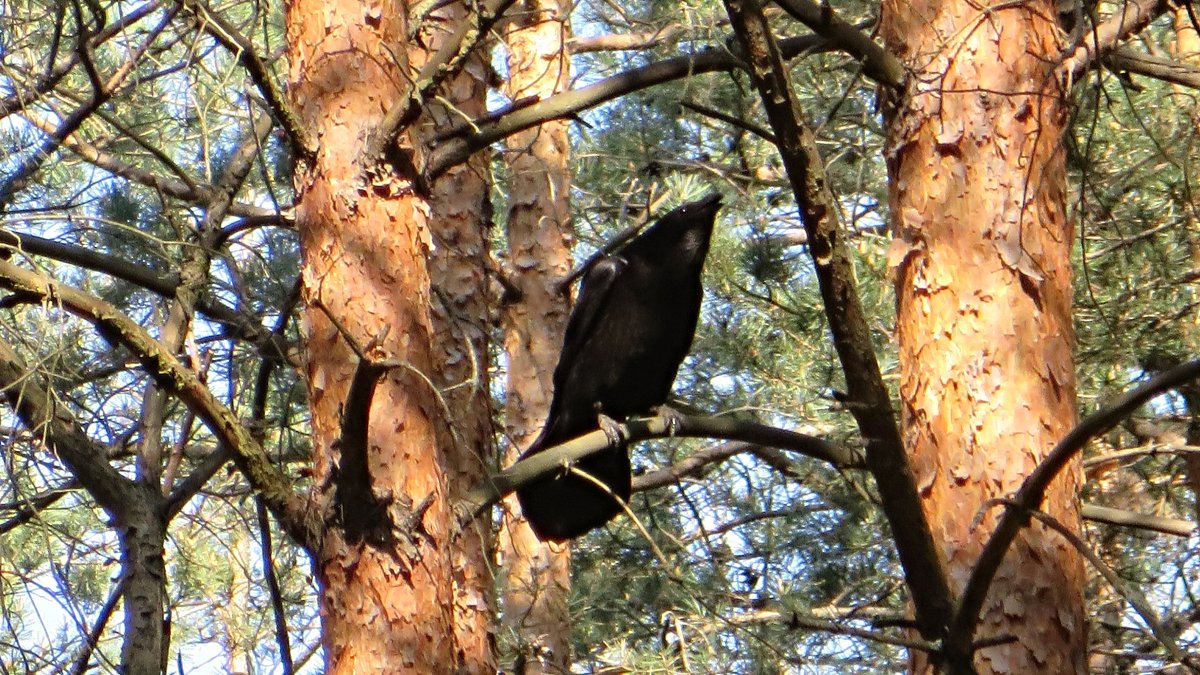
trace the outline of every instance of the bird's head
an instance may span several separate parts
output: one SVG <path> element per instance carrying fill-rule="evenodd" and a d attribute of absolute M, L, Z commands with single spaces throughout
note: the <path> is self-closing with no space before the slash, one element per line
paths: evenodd
<path fill-rule="evenodd" d="M 701 263 L 707 254 L 717 211 L 721 204 L 721 196 L 717 193 L 710 193 L 701 199 L 681 205 L 660 218 L 657 222 L 634 241 L 630 245 L 644 245 L 647 249 L 677 258 L 679 262 Z"/>

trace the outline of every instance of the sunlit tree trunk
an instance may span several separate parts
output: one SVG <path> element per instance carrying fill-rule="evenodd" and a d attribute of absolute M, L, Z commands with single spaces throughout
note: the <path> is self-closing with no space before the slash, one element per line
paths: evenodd
<path fill-rule="evenodd" d="M 1010 495 L 1076 421 L 1070 266 L 1071 229 L 1065 213 L 1065 177 L 1062 138 L 1067 116 L 1065 93 L 1054 67 L 1060 50 L 1053 2 L 1020 3 L 991 9 L 963 0 L 943 2 L 884 2 L 882 36 L 913 72 L 909 94 L 890 111 L 888 159 L 897 292 L 903 434 L 936 539 L 944 548 L 954 590 L 960 592 L 1002 508 L 986 502 Z M 1014 642 L 978 650 L 975 660 L 979 673 L 1077 673 L 1086 669 L 1086 621 L 1083 611 L 1084 571 L 1079 556 L 1065 540 L 1035 521 L 1018 539 L 995 577 L 976 638 L 1015 636 Z M 1072 531 L 1080 531 L 1077 496 L 1080 474 L 1077 462 L 1052 485 L 1043 508 Z M 919 654 L 914 669 L 927 672 L 932 666 Z"/>
<path fill-rule="evenodd" d="M 510 464 L 539 432 L 549 408 L 552 380 L 567 316 L 567 297 L 558 287 L 571 268 L 568 192 L 570 188 L 568 123 L 554 120 L 509 138 L 505 155 L 509 194 L 508 234 L 509 258 L 506 273 L 514 291 L 504 307 L 505 348 L 508 364 L 507 433 L 511 441 L 507 459 Z M 507 629 L 521 641 L 519 657 L 526 673 L 565 673 L 570 660 L 568 598 L 570 587 L 569 548 L 540 542 L 520 515 L 515 495 L 505 501 L 498 547 L 505 572 L 502 619 Z M 570 5 L 559 0 L 532 0 L 518 7 L 504 34 L 509 74 L 506 93 L 514 101 L 533 96 L 545 97 L 568 88 L 570 63 L 565 47 Z"/>
<path fill-rule="evenodd" d="M 455 537 L 451 503 L 469 451 L 485 453 L 476 410 L 453 410 L 445 390 L 461 373 L 446 366 L 447 353 L 467 354 L 473 347 L 447 345 L 454 337 L 443 333 L 461 287 L 476 287 L 477 277 L 450 283 L 447 271 L 462 269 L 451 255 L 431 260 L 433 249 L 458 244 L 445 239 L 451 231 L 478 240 L 479 186 L 467 179 L 451 200 L 444 183 L 433 186 L 434 198 L 424 198 L 403 149 L 389 154 L 389 163 L 361 153 L 386 111 L 404 100 L 422 51 L 431 48 L 459 14 L 453 5 L 436 10 L 445 13 L 411 45 L 407 40 L 407 6 L 402 2 L 366 3 L 293 0 L 287 9 L 291 93 L 303 124 L 319 146 L 314 158 L 296 165 L 297 223 L 301 238 L 307 384 L 310 399 L 314 442 L 314 478 L 324 504 L 329 504 L 340 433 L 340 416 L 356 361 L 341 331 L 361 345 L 374 344 L 373 357 L 404 363 L 382 378 L 374 394 L 367 437 L 367 460 L 376 494 L 391 496 L 394 511 L 410 513 L 412 521 L 392 546 L 348 542 L 334 518 L 316 557 L 328 673 L 475 673 L 493 670 L 487 634 L 480 634 L 479 613 L 490 612 L 485 570 L 477 569 L 481 537 Z M 432 123 L 427 116 L 401 137 L 400 146 L 412 148 Z M 470 81 L 462 90 L 446 86 L 446 100 L 469 100 L 479 92 Z M 477 260 L 482 253 L 465 244 L 466 257 Z M 431 291 L 433 276 L 449 294 Z"/>

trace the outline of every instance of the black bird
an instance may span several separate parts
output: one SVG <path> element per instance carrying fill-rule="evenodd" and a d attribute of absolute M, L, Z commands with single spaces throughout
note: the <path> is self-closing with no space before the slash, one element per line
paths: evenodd
<path fill-rule="evenodd" d="M 674 209 L 615 253 L 601 257 L 587 270 L 566 329 L 563 348 L 554 375 L 554 395 L 543 431 L 521 458 L 525 458 L 599 428 L 603 416 L 619 419 L 648 412 L 665 403 L 679 367 L 688 352 L 693 339 L 702 300 L 701 274 L 721 197 L 714 193 Z M 574 538 L 609 521 L 622 510 L 614 497 L 583 477 L 565 471 L 543 477 L 517 491 L 523 512 L 539 539 L 560 541 Z M 601 481 L 620 499 L 627 501 L 632 491 L 628 449 L 616 442 L 613 447 L 578 461 L 574 466 Z"/>

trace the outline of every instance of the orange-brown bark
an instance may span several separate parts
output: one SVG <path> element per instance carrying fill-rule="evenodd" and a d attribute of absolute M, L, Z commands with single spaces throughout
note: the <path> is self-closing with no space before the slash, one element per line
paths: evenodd
<path fill-rule="evenodd" d="M 449 280 L 443 271 L 462 267 L 430 262 L 436 242 L 430 222 L 434 207 L 416 192 L 408 167 L 378 163 L 360 153 L 386 111 L 402 99 L 418 63 L 408 63 L 409 50 L 419 53 L 429 42 L 407 45 L 404 2 L 367 3 L 290 0 L 287 9 L 291 93 L 300 118 L 319 146 L 315 157 L 296 164 L 297 222 L 301 239 L 307 383 L 312 411 L 315 479 L 327 509 L 333 494 L 330 478 L 338 456 L 339 418 L 356 362 L 341 330 L 362 346 L 376 339 L 374 357 L 405 362 L 382 379 L 374 394 L 367 437 L 367 460 L 376 494 L 390 495 L 399 509 L 412 511 L 428 498 L 428 508 L 418 512 L 409 532 L 390 548 L 348 543 L 339 527 L 329 527 L 317 557 L 324 644 L 329 673 L 406 672 L 433 673 L 488 672 L 491 656 L 478 653 L 488 634 L 475 634 L 481 622 L 463 617 L 487 611 L 487 595 L 476 590 L 486 582 L 486 571 L 472 567 L 479 556 L 452 548 L 466 541 L 480 550 L 479 540 L 452 538 L 451 500 L 462 462 L 454 434 L 479 442 L 478 417 L 448 408 L 441 388 L 459 374 L 446 366 L 452 338 L 437 332 L 446 325 L 432 309 L 431 275 L 454 296 L 461 286 L 475 286 L 477 278 Z M 449 222 L 452 208 L 438 201 L 439 236 L 461 224 Z M 439 194 L 461 188 L 451 177 L 435 188 Z M 477 222 L 461 226 L 466 233 L 477 229 Z"/>
<path fill-rule="evenodd" d="M 567 298 L 557 287 L 571 268 L 568 192 L 570 188 L 568 129 L 564 121 L 552 121 L 509 138 L 506 156 L 509 199 L 508 227 L 509 259 L 506 274 L 520 295 L 505 306 L 503 314 L 508 371 L 506 431 L 512 442 L 507 457 L 510 464 L 537 435 L 549 409 L 553 377 L 567 317 Z M 504 501 L 498 552 L 506 571 L 502 621 L 519 639 L 527 674 L 566 672 L 570 661 L 568 596 L 570 588 L 569 548 L 541 543 L 520 515 L 515 494 Z M 530 0 L 506 27 L 504 39 L 508 54 L 507 94 L 515 101 L 531 96 L 545 97 L 569 87 L 569 57 L 564 46 L 569 34 L 569 4 L 558 0 Z"/>
<path fill-rule="evenodd" d="M 491 206 L 490 201 L 491 178 L 487 156 L 478 153 L 465 163 L 447 170 L 432 186 L 430 224 L 434 241 L 430 272 L 434 289 L 433 314 L 435 332 L 434 359 L 440 364 L 441 380 L 437 381 L 453 420 L 450 461 L 450 494 L 456 499 L 496 470 L 495 441 L 492 425 L 490 373 L 490 299 L 489 287 Z M 454 591 L 454 624 L 458 647 L 465 657 L 462 674 L 486 675 L 497 672 L 491 626 L 494 618 L 494 582 L 491 570 L 492 531 L 488 519 L 476 519 L 454 543 L 452 562 Z M 468 66 L 444 87 L 444 95 L 453 108 L 433 104 L 416 124 L 423 137 L 461 121 L 461 115 L 476 119 L 486 113 L 487 66 L 480 52 L 468 56 Z M 452 5 L 436 12 L 440 25 L 451 26 L 467 17 L 463 5 Z M 414 66 L 423 65 L 423 58 L 440 47 L 440 35 L 430 36 L 428 51 L 413 55 Z"/>
<path fill-rule="evenodd" d="M 885 1 L 882 33 L 888 45 L 913 71 L 909 94 L 890 115 L 889 155 L 891 215 L 894 230 L 903 434 L 935 537 L 944 548 L 954 591 L 961 589 L 1000 511 L 985 502 L 1011 493 L 1076 421 L 1071 303 L 1070 228 L 1065 211 L 1065 172 L 1061 141 L 1067 113 L 1063 87 L 1053 67 L 1059 51 L 1053 2 L 1022 3 L 989 10 L 969 1 L 911 2 Z M 1035 522 L 1019 538 L 995 578 L 977 637 L 1016 636 L 1016 642 L 980 650 L 974 659 L 980 673 L 1075 673 L 1085 669 L 1086 627 L 1082 601 L 1084 574 L 1081 560 L 1067 542 Z M 1044 506 L 1051 515 L 1078 532 L 1078 463 L 1055 483 Z M 918 656 L 915 670 L 925 672 L 931 665 Z"/>

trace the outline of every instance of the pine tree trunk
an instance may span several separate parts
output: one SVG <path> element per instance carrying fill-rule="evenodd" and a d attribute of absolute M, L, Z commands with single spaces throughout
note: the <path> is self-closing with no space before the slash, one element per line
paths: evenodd
<path fill-rule="evenodd" d="M 432 186 L 430 225 L 434 243 L 430 270 L 433 287 L 434 355 L 442 376 L 438 382 L 442 396 L 452 415 L 453 435 L 449 457 L 449 491 L 454 500 L 498 469 L 491 402 L 490 310 L 496 294 L 490 292 L 489 268 L 494 268 L 490 249 L 491 205 L 490 200 L 491 180 L 488 153 L 479 153 L 440 176 Z M 460 675 L 491 675 L 496 672 L 492 627 L 494 616 L 494 580 L 492 572 L 492 526 L 489 518 L 476 518 L 453 543 L 454 622 L 456 642 L 466 658 Z M 452 106 L 433 105 L 415 124 L 417 134 L 425 138 L 466 118 L 477 119 L 486 113 L 488 67 L 479 50 L 469 56 L 463 72 L 446 85 L 444 95 Z M 454 4 L 436 13 L 448 26 L 467 19 L 464 7 Z M 425 52 L 413 55 L 414 68 L 422 66 L 421 58 L 440 48 L 439 34 L 432 37 Z"/>
<path fill-rule="evenodd" d="M 456 344 L 446 321 L 456 313 L 462 289 L 479 286 L 478 266 L 452 283 L 448 278 L 463 270 L 457 254 L 479 265 L 481 232 L 480 176 L 457 183 L 454 172 L 433 187 L 433 197 L 422 196 L 410 163 L 365 157 L 361 151 L 387 110 L 404 100 L 423 51 L 435 49 L 439 31 L 452 26 L 452 21 L 431 21 L 415 42 L 407 43 L 406 4 L 295 0 L 287 6 L 291 95 L 301 120 L 320 147 L 313 158 L 296 162 L 297 224 L 301 239 L 306 376 L 311 408 L 314 449 L 314 479 L 329 525 L 317 562 L 327 673 L 494 673 L 488 633 L 479 616 L 490 616 L 490 581 L 482 565 L 485 538 L 475 535 L 455 538 L 452 499 L 460 489 L 467 453 L 488 454 L 477 403 L 455 411 L 443 389 L 462 374 L 447 365 L 447 355 L 479 348 L 479 334 L 465 328 L 469 344 Z M 345 339 L 373 346 L 372 357 L 405 364 L 388 372 L 373 394 L 367 438 L 367 461 L 375 495 L 390 498 L 393 513 L 411 516 L 390 547 L 347 540 L 333 504 L 342 412 L 357 360 Z M 401 137 L 399 146 L 413 148 L 435 122 L 427 115 Z M 468 100 L 480 93 L 469 79 L 443 88 L 447 100 Z M 433 256 L 434 248 L 453 247 L 455 256 Z M 435 299 L 431 284 L 434 277 L 447 293 Z M 456 6 L 439 8 L 448 18 L 462 16 Z M 470 326 L 482 326 L 483 316 L 466 317 Z M 478 390 L 487 396 L 486 380 L 477 380 Z M 463 236 L 463 242 L 445 241 L 453 233 Z"/>
<path fill-rule="evenodd" d="M 552 389 L 552 374 L 558 358 L 568 311 L 567 295 L 559 291 L 559 282 L 571 271 L 569 195 L 570 184 L 568 126 L 565 121 L 552 121 L 509 138 L 506 159 L 509 193 L 508 235 L 509 251 L 508 279 L 518 292 L 504 307 L 505 349 L 508 362 L 507 432 L 512 441 L 506 461 L 510 464 L 536 438 L 548 411 Z M 570 661 L 570 620 L 567 603 L 570 589 L 570 548 L 539 542 L 520 514 L 514 494 L 505 501 L 498 547 L 506 570 L 502 621 L 521 640 L 519 660 L 528 674 L 566 672 Z M 565 49 L 570 5 L 556 0 L 530 0 L 508 25 L 504 37 L 508 53 L 507 95 L 514 101 L 536 96 L 544 98 L 569 87 L 570 58 Z"/>
<path fill-rule="evenodd" d="M 1065 175 L 1062 140 L 1067 114 L 1065 90 L 1054 69 L 1060 47 L 1052 2 L 1023 3 L 989 11 L 964 0 L 936 3 L 886 1 L 883 6 L 882 36 L 913 72 L 909 94 L 890 111 L 888 160 L 896 274 L 903 435 L 936 539 L 943 547 L 954 590 L 959 593 L 1002 509 L 986 502 L 1010 495 L 1076 421 L 1070 266 L 1071 229 L 1065 211 Z M 996 574 L 976 639 L 1013 635 L 1017 641 L 979 650 L 974 661 L 980 673 L 1082 673 L 1086 667 L 1086 621 L 1083 611 L 1084 572 L 1079 556 L 1067 542 L 1035 521 L 1023 533 Z M 1043 509 L 1074 532 L 1080 531 L 1077 493 L 1081 474 L 1077 463 L 1052 485 Z M 915 671 L 926 672 L 933 666 L 918 654 Z"/>

